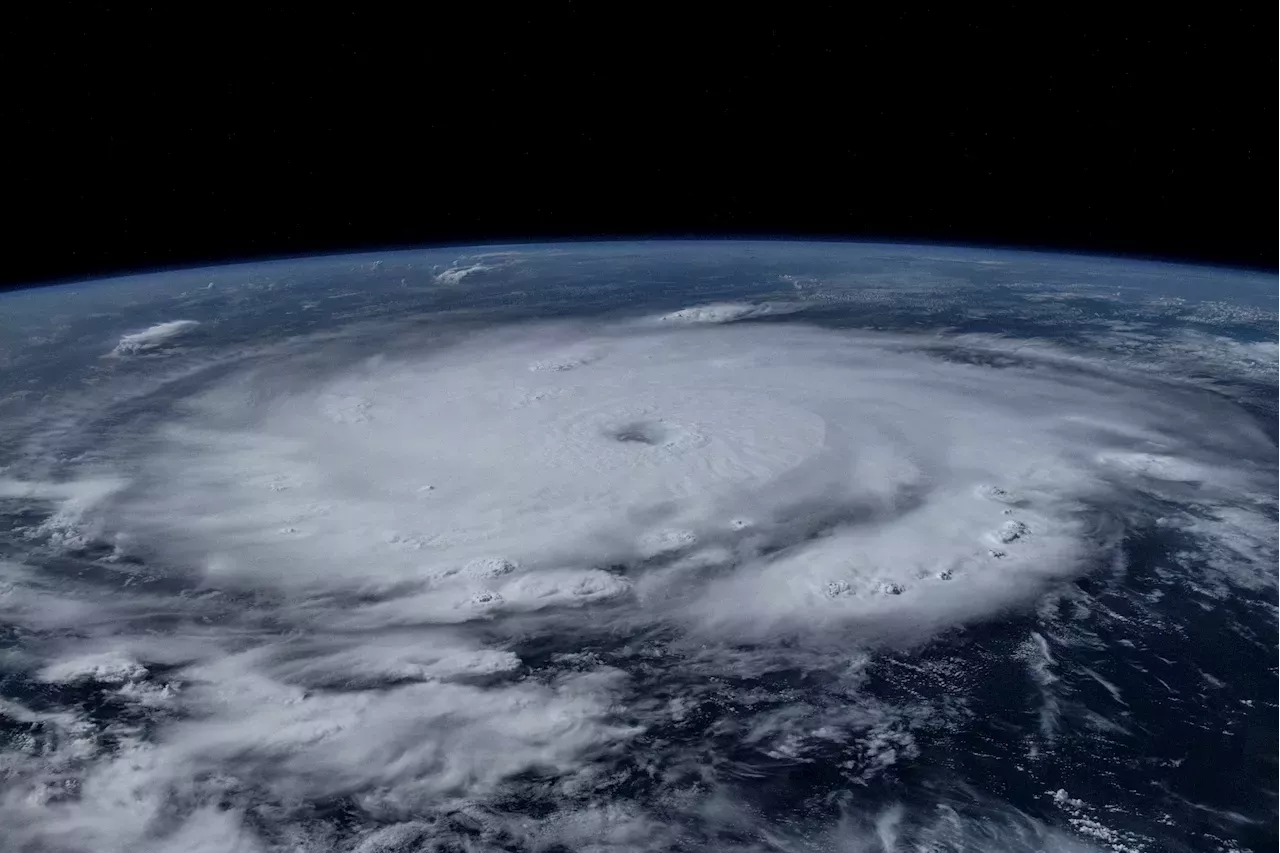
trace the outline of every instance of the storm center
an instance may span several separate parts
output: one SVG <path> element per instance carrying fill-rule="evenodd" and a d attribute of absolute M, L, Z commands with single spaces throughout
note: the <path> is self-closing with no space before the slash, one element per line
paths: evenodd
<path fill-rule="evenodd" d="M 619 443 L 635 443 L 653 446 L 661 444 L 665 441 L 669 432 L 665 426 L 659 422 L 649 421 L 634 421 L 606 430 L 606 436 Z"/>

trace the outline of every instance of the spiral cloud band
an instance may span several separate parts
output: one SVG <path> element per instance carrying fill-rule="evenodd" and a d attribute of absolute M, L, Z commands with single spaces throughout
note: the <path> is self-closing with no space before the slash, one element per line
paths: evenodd
<path fill-rule="evenodd" d="M 690 826 L 724 850 L 755 825 L 738 796 L 751 762 L 699 758 L 723 736 L 778 759 L 842 749 L 850 786 L 913 754 L 913 714 L 946 714 L 933 706 L 905 711 L 858 697 L 867 653 L 914 646 L 1033 601 L 1054 585 L 1116 566 L 1133 519 L 1181 525 L 1210 544 L 1233 584 L 1262 585 L 1255 554 L 1273 546 L 1274 446 L 1250 418 L 1204 392 L 1043 348 L 1022 350 L 1002 341 L 824 330 L 764 311 L 693 308 L 663 320 L 505 325 L 439 341 L 400 339 L 376 355 L 324 343 L 209 371 L 156 424 L 120 433 L 68 483 L 6 482 L 56 506 L 43 533 L 110 543 L 114 586 L 91 595 L 10 571 L 6 618 L 48 639 L 28 663 L 46 684 L 108 683 L 123 706 L 149 709 L 147 733 L 118 722 L 114 749 L 62 755 L 57 776 L 76 779 L 77 797 L 59 799 L 47 764 L 13 765 L 0 816 L 13 838 L 58 849 L 266 850 L 262 803 L 302 848 L 338 849 L 337 839 L 305 834 L 318 803 L 352 803 L 382 827 L 357 839 L 363 852 L 406 850 L 445 830 L 551 848 L 588 842 L 600 849 L 664 849 Z M 795 670 L 826 672 L 830 683 L 739 724 L 691 717 L 709 683 Z M 822 844 L 888 843 L 901 814 L 823 828 Z M 951 826 L 957 844 L 1004 844 L 994 822 L 980 830 Z M 1213 525 L 1168 516 L 1173 501 L 1192 500 Z M 825 849 L 801 835 L 754 849 Z M 689 692 L 644 693 L 654 671 Z M 544 803 L 537 817 L 508 817 L 519 797 Z M 1068 838 L 1044 836 L 1034 843 L 1072 849 Z"/>

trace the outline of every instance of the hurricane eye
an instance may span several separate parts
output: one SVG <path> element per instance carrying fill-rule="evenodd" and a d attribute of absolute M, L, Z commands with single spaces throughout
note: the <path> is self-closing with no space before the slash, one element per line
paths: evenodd
<path fill-rule="evenodd" d="M 651 421 L 634 421 L 605 431 L 607 437 L 619 443 L 631 443 L 655 446 L 663 443 L 668 432 L 660 423 Z"/>

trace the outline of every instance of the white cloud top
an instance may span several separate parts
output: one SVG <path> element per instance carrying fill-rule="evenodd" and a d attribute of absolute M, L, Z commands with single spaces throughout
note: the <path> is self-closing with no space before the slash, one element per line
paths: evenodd
<path fill-rule="evenodd" d="M 434 275 L 434 280 L 439 283 L 451 285 L 460 283 L 463 279 L 474 274 L 495 269 L 492 265 L 481 263 L 475 263 L 470 265 L 450 267 Z"/>
<path fill-rule="evenodd" d="M 690 307 L 661 315 L 655 318 L 659 323 L 673 325 L 717 324 L 769 315 L 791 313 L 797 310 L 799 306 L 793 304 L 777 303 L 753 303 L 723 302 Z"/>
<path fill-rule="evenodd" d="M 199 325 L 198 321 L 186 320 L 177 320 L 157 324 L 141 331 L 123 335 L 111 353 L 118 356 L 133 355 L 154 350 L 164 346 Z"/>

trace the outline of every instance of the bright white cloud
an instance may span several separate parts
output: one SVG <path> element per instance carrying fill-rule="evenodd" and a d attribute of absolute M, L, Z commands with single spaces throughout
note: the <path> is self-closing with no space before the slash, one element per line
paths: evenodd
<path fill-rule="evenodd" d="M 128 655 L 117 652 L 98 653 L 60 660 L 41 671 L 39 679 L 49 682 L 70 682 L 91 681 L 123 684 L 127 682 L 140 680 L 148 674 L 146 668 Z"/>
<path fill-rule="evenodd" d="M 157 324 L 141 331 L 123 335 L 112 351 L 113 355 L 120 356 L 133 355 L 155 350 L 169 343 L 199 325 L 198 321 L 184 320 L 177 320 Z"/>
<path fill-rule="evenodd" d="M 755 303 L 721 302 L 691 307 L 660 315 L 651 319 L 657 323 L 667 325 L 719 324 L 768 315 L 792 313 L 802 307 L 793 303 Z"/>
<path fill-rule="evenodd" d="M 481 263 L 475 263 L 470 265 L 450 267 L 434 275 L 434 280 L 438 283 L 450 285 L 457 284 L 467 277 L 482 272 L 494 269 L 492 265 Z"/>

